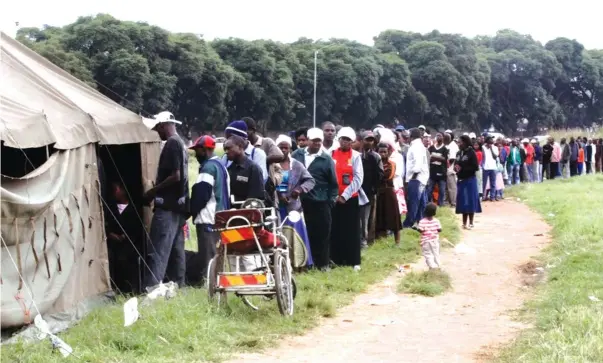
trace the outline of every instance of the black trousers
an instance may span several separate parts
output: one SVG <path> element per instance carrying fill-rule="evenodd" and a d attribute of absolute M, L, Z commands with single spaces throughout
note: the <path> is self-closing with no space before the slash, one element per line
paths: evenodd
<path fill-rule="evenodd" d="M 590 162 L 585 162 L 586 166 L 586 173 L 588 174 L 592 173 L 592 163 Z"/>
<path fill-rule="evenodd" d="M 332 216 L 331 207 L 328 202 L 322 202 L 307 200 L 302 200 L 302 205 L 313 261 L 316 268 L 328 267 L 330 259 L 330 243 Z"/>
<path fill-rule="evenodd" d="M 355 266 L 361 264 L 361 251 L 359 218 L 360 214 L 359 201 L 359 197 L 353 197 L 343 204 L 336 204 L 332 212 L 331 237 L 331 258 L 334 263 L 339 266 Z"/>
<path fill-rule="evenodd" d="M 552 180 L 556 178 L 559 168 L 559 163 L 557 162 L 551 162 L 549 166 L 549 171 L 550 179 Z M 549 179 L 548 176 L 547 179 Z"/>
<path fill-rule="evenodd" d="M 578 171 L 577 162 L 575 161 L 570 161 L 570 176 L 576 176 L 578 175 Z"/>

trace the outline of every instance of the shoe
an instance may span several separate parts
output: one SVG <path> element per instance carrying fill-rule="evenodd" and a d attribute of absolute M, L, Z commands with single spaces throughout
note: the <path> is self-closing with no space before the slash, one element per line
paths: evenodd
<path fill-rule="evenodd" d="M 474 227 L 473 223 L 472 225 L 471 223 L 468 228 L 471 229 L 475 228 Z"/>
<path fill-rule="evenodd" d="M 359 271 L 361 270 L 361 266 L 359 265 L 355 265 L 353 268 L 354 271 Z"/>

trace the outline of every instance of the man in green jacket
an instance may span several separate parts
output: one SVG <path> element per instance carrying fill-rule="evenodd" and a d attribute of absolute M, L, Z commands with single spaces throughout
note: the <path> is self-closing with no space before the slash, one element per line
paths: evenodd
<path fill-rule="evenodd" d="M 322 149 L 322 143 L 324 138 L 322 130 L 316 128 L 312 128 L 307 131 L 308 147 L 297 149 L 291 156 L 303 164 L 315 180 L 315 187 L 307 193 L 302 195 L 301 199 L 314 265 L 322 270 L 327 270 L 330 262 L 330 242 L 331 210 L 338 195 L 338 186 L 333 159 Z"/>

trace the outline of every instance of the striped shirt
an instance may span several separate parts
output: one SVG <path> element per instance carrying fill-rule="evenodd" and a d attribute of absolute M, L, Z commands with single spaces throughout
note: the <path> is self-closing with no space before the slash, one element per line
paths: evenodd
<path fill-rule="evenodd" d="M 438 241 L 439 237 L 439 230 L 441 230 L 441 225 L 438 219 L 434 217 L 430 219 L 424 218 L 418 223 L 418 228 L 421 232 L 421 243 L 422 245 L 427 243 L 434 242 Z"/>

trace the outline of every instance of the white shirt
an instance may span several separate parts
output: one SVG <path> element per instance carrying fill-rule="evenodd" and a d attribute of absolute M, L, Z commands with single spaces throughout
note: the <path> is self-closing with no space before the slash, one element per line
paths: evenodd
<path fill-rule="evenodd" d="M 452 141 L 447 145 L 446 146 L 449 152 L 448 158 L 451 159 L 455 159 L 459 151 L 459 147 L 455 141 Z M 454 168 L 454 164 L 452 162 L 448 169 L 448 173 L 452 173 L 455 174 Z"/>
<path fill-rule="evenodd" d="M 404 159 L 401 153 L 397 152 L 393 152 L 390 158 L 390 160 L 394 163 L 396 168 L 394 177 L 393 182 L 394 190 L 402 189 L 404 184 L 403 181 L 404 181 L 403 177 L 405 168 Z"/>
<path fill-rule="evenodd" d="M 340 146 L 339 142 L 337 140 L 333 140 L 333 143 L 331 147 L 327 149 L 327 148 L 324 147 L 324 145 L 323 145 L 323 149 L 327 154 L 331 155 L 333 151 L 339 148 Z"/>
<path fill-rule="evenodd" d="M 406 181 L 409 182 L 414 174 L 418 174 L 417 179 L 422 185 L 426 186 L 429 178 L 429 164 L 427 158 L 427 152 L 422 140 L 420 138 L 412 141 L 408 150 L 406 164 Z"/>
<path fill-rule="evenodd" d="M 594 144 L 589 144 L 591 145 L 587 145 L 587 147 L 591 147 L 592 151 L 591 160 L 585 160 L 588 162 L 595 163 L 596 161 L 595 157 L 596 155 L 596 145 Z"/>
<path fill-rule="evenodd" d="M 484 159 L 483 170 L 497 170 L 497 165 L 495 156 L 497 158 L 499 154 L 498 147 L 494 145 L 492 145 L 489 149 L 485 143 L 482 147 L 482 150 Z"/>
<path fill-rule="evenodd" d="M 306 170 L 308 168 L 318 155 L 322 154 L 324 151 L 324 149 L 319 149 L 317 153 L 311 154 L 309 152 L 307 146 L 305 149 L 304 147 L 305 156 L 304 158 Z"/>

